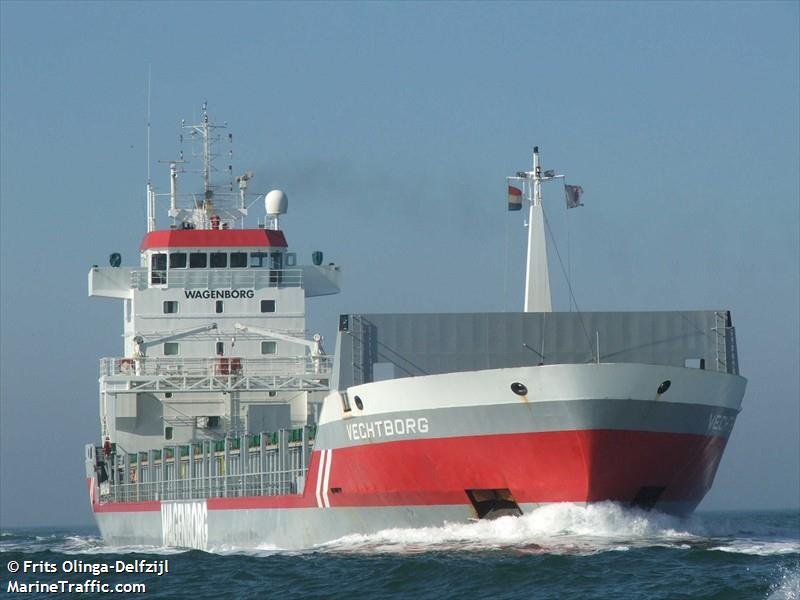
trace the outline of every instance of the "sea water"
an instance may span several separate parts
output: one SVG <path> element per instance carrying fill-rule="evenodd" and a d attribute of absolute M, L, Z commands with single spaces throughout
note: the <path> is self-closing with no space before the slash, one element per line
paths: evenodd
<path fill-rule="evenodd" d="M 204 552 L 151 547 L 113 547 L 104 545 L 95 530 L 75 528 L 3 529 L 0 535 L 0 559 L 3 575 L 0 596 L 35 598 L 75 597 L 206 598 L 422 598 L 661 599 L 735 599 L 800 600 L 800 511 L 744 512 L 700 512 L 687 520 L 603 502 L 592 506 L 550 505 L 525 516 L 414 529 L 390 529 L 369 535 L 351 535 L 314 548 L 288 552 L 267 544 L 255 549 L 220 547 Z M 99 590 L 100 584 L 130 586 L 113 595 Z M 129 592 L 131 584 L 144 584 L 147 591 Z M 55 565 L 55 572 L 32 568 L 36 565 Z M 16 573 L 8 572 L 11 562 L 19 565 Z M 53 584 L 60 587 L 58 593 L 46 589 Z M 71 582 L 73 592 L 60 593 Z"/>

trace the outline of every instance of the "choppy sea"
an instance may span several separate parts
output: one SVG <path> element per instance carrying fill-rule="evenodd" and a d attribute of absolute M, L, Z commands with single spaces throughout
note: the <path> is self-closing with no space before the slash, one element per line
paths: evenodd
<path fill-rule="evenodd" d="M 213 548 L 207 552 L 151 547 L 115 547 L 105 545 L 95 530 L 76 528 L 5 529 L 0 532 L 1 596 L 35 598 L 73 597 L 108 598 L 91 586 L 144 583 L 146 592 L 112 594 L 125 597 L 182 599 L 219 598 L 409 598 L 640 599 L 800 599 L 800 511 L 749 512 L 702 512 L 685 519 L 603 503 L 586 507 L 551 505 L 524 516 L 421 529 L 391 529 L 370 535 L 354 535 L 303 551 L 286 551 L 267 545 L 257 549 Z M 147 562 L 168 561 L 169 573 L 102 573 L 95 575 L 84 565 L 136 565 L 141 559 Z M 30 572 L 32 564 L 55 565 L 56 572 Z M 87 586 L 62 594 L 60 581 Z M 44 591 L 55 582 L 59 592 Z"/>

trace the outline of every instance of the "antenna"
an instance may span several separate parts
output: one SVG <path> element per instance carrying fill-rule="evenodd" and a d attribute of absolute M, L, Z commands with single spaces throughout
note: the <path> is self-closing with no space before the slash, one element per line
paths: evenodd
<path fill-rule="evenodd" d="M 147 99 L 147 140 L 146 144 L 147 148 L 146 152 L 147 166 L 147 178 L 148 184 L 151 180 L 151 159 L 150 152 L 151 114 L 151 75 L 152 69 L 151 65 L 148 65 Z"/>
<path fill-rule="evenodd" d="M 152 185 L 151 176 L 150 144 L 151 122 L 151 65 L 148 65 L 147 96 L 147 112 L 146 137 L 147 182 L 146 186 L 147 194 L 147 232 L 154 231 L 156 227 L 155 204 L 155 193 Z"/>

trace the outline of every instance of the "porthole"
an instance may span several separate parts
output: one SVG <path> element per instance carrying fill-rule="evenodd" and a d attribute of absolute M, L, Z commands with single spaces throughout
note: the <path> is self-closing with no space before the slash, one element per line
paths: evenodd
<path fill-rule="evenodd" d="M 659 395 L 664 393 L 669 389 L 671 385 L 671 381 L 669 380 L 664 380 L 659 386 L 657 390 L 657 392 Z"/>
<path fill-rule="evenodd" d="M 512 392 L 520 396 L 524 396 L 528 394 L 528 390 L 526 386 L 519 382 L 513 382 L 510 387 Z"/>
<path fill-rule="evenodd" d="M 363 403 L 360 397 L 359 396 L 355 396 L 354 399 L 355 404 L 359 410 L 363 410 Z"/>

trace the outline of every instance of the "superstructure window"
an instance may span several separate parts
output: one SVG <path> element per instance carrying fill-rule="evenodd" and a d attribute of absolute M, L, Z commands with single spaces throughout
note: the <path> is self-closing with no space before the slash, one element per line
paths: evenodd
<path fill-rule="evenodd" d="M 164 432 L 164 436 L 166 440 L 171 440 L 173 437 L 173 427 L 169 426 L 166 426 Z"/>
<path fill-rule="evenodd" d="M 178 301 L 163 301 L 163 310 L 164 314 L 172 314 L 178 312 Z"/>
<path fill-rule="evenodd" d="M 167 254 L 153 254 L 151 258 L 151 263 L 153 270 L 158 270 L 162 271 L 167 269 Z"/>
<path fill-rule="evenodd" d="M 281 281 L 283 261 L 283 255 L 280 253 L 272 253 L 270 256 L 270 285 L 279 285 Z"/>
<path fill-rule="evenodd" d="M 165 342 L 163 346 L 163 350 L 164 356 L 174 356 L 179 354 L 179 342 Z"/>
<path fill-rule="evenodd" d="M 250 252 L 250 268 L 261 268 L 269 266 L 269 254 L 265 252 Z"/>
<path fill-rule="evenodd" d="M 166 273 L 167 265 L 167 254 L 153 254 L 151 257 L 151 284 L 159 285 L 167 283 L 167 277 Z"/>
<path fill-rule="evenodd" d="M 215 312 L 219 314 L 224 312 L 224 301 L 218 299 L 215 303 Z"/>
<path fill-rule="evenodd" d="M 189 253 L 189 268 L 207 268 L 207 253 Z"/>
<path fill-rule="evenodd" d="M 223 356 L 224 354 L 224 342 L 220 341 L 217 341 L 215 345 L 215 354 L 218 356 Z"/>
<path fill-rule="evenodd" d="M 187 255 L 183 252 L 178 253 L 170 253 L 169 258 L 169 269 L 182 268 L 186 268 L 187 264 Z"/>
<path fill-rule="evenodd" d="M 277 343 L 274 341 L 261 341 L 261 354 L 265 355 L 268 354 L 277 354 Z"/>
<path fill-rule="evenodd" d="M 227 253 L 221 252 L 212 252 L 210 255 L 210 268 L 227 268 Z"/>
<path fill-rule="evenodd" d="M 275 312 L 276 306 L 275 300 L 261 300 L 260 305 L 260 312 L 265 313 Z"/>
<path fill-rule="evenodd" d="M 247 266 L 247 253 L 243 252 L 234 252 L 230 254 L 230 268 L 243 268 Z"/>

